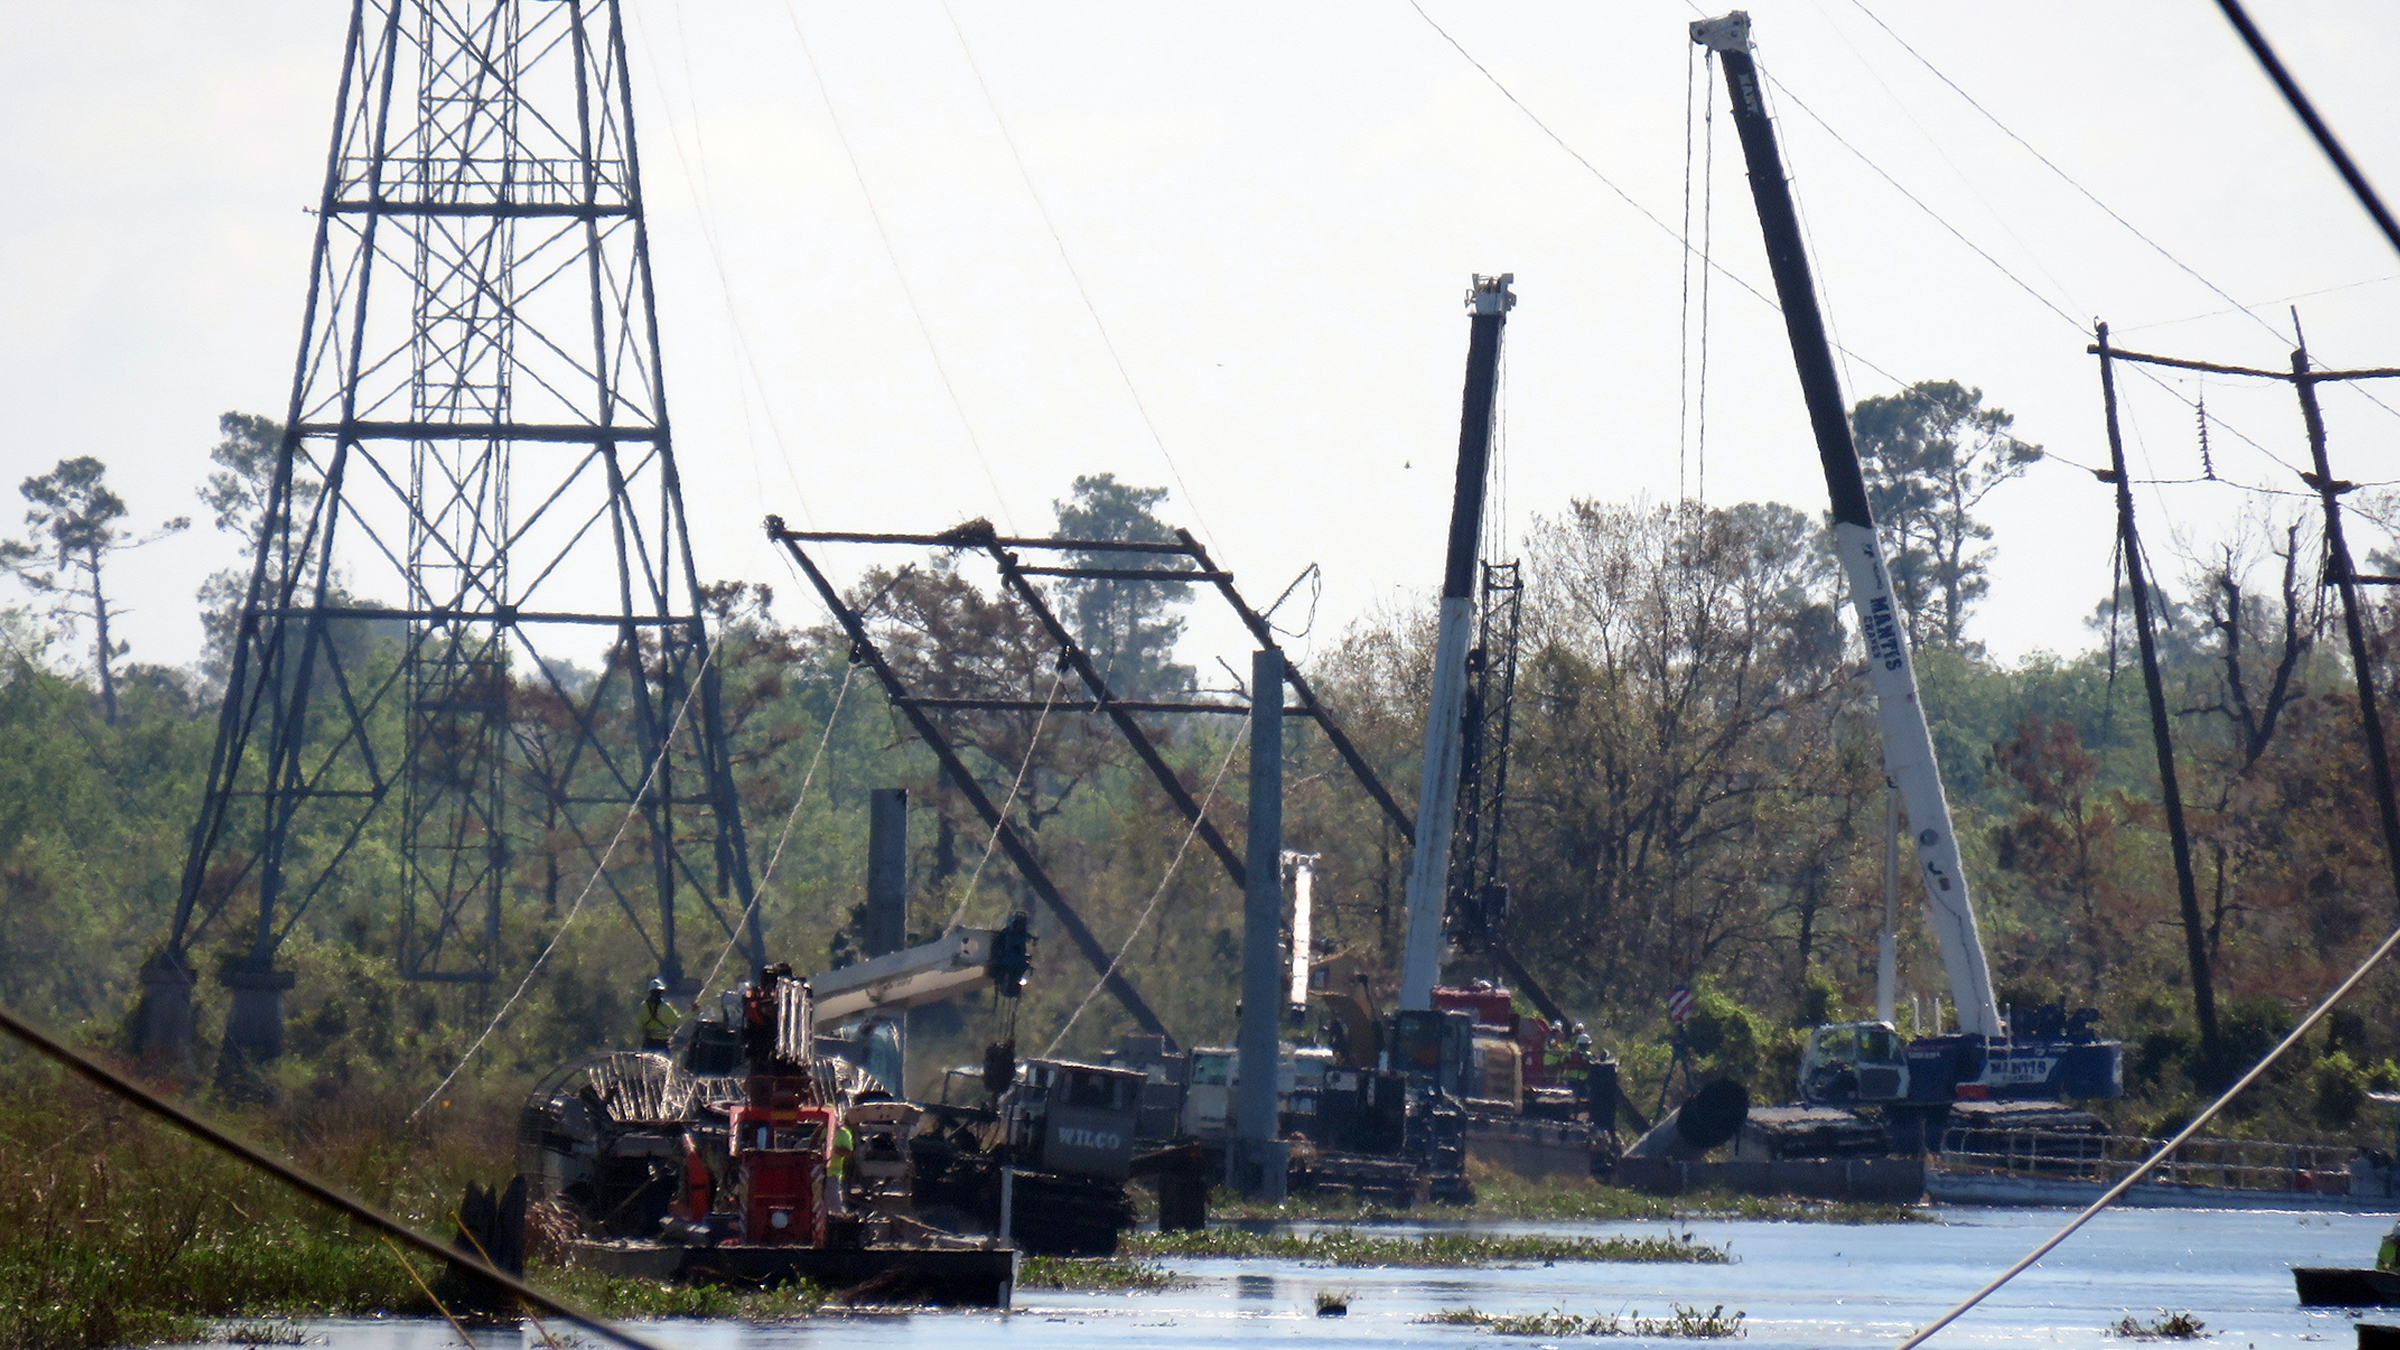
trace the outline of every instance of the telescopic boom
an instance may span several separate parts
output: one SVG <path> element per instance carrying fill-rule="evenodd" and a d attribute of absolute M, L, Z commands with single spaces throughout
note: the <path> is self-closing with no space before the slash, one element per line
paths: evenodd
<path fill-rule="evenodd" d="M 1471 325 L 1456 476 L 1411 865 L 1406 888 L 1408 923 L 1399 995 L 1401 1010 L 1429 1010 L 1433 986 L 1438 982 L 1460 763 L 1466 656 L 1472 625 L 1472 605 L 1501 343 L 1507 313 L 1515 303 L 1512 274 L 1475 276 L 1468 297 Z"/>
<path fill-rule="evenodd" d="M 1692 39 L 1721 58 L 1767 253 L 1830 494 L 1836 542 L 1868 649 L 1870 677 L 1876 694 L 1887 775 L 1900 791 L 1960 1024 L 1959 1030 L 1998 1039 L 2004 1033 L 1910 656 L 1895 602 L 1772 122 L 1765 111 L 1746 11 L 1691 24 Z"/>

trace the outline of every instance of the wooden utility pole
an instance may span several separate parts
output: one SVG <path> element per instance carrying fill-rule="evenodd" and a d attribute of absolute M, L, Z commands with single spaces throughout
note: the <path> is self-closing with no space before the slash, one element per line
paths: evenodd
<path fill-rule="evenodd" d="M 2324 508 L 2327 568 L 2339 591 L 2387 859 L 2391 871 L 2396 905 L 2400 905 L 2400 807 L 2396 807 L 2391 768 L 2379 712 L 2372 667 L 2356 590 L 2356 579 L 2344 534 L 2339 497 L 2356 485 L 2335 480 L 2330 472 L 2324 424 L 2315 388 L 2319 375 L 2311 370 L 2304 339 L 2291 355 L 2291 378 L 2301 406 L 2312 454 L 2313 482 Z"/>
<path fill-rule="evenodd" d="M 2212 1077 L 2223 1067 L 2220 1063 L 2220 1045 L 2212 975 L 2171 738 L 2171 730 L 2157 654 L 2148 578 L 2136 528 L 2134 502 L 2122 443 L 2108 326 L 2103 322 L 2095 329 L 2112 469 L 2101 477 L 2114 484 L 2118 519 L 2118 536 L 2132 593 L 2138 643 L 2165 812 L 2169 830 L 2203 1059 Z"/>

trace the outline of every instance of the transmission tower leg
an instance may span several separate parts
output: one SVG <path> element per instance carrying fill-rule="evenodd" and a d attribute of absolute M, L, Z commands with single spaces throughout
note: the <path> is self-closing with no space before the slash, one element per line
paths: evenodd
<path fill-rule="evenodd" d="M 193 1038 L 193 971 L 166 958 L 163 953 L 143 966 L 139 976 L 143 992 L 137 1016 L 137 1045 L 144 1072 L 152 1077 L 176 1079 L 187 1077 L 191 1069 Z"/>
<path fill-rule="evenodd" d="M 229 1082 L 246 1074 L 251 1069 L 280 1057 L 283 1043 L 283 994 L 294 985 L 294 976 L 290 971 L 246 967 L 229 970 L 223 978 L 231 993 L 222 1052 L 222 1071 Z"/>

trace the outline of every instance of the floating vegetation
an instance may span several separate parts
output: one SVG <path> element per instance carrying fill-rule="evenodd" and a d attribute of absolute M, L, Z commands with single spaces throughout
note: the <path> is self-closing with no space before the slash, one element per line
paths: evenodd
<path fill-rule="evenodd" d="M 1346 1316 L 1349 1306 L 1349 1296 L 1347 1292 L 1325 1289 L 1315 1291 L 1314 1299 L 1317 1315 L 1321 1317 L 1333 1317 Z"/>
<path fill-rule="evenodd" d="M 1602 1238 L 1458 1233 L 1437 1233 L 1414 1238 L 1373 1234 L 1354 1228 L 1323 1229 L 1309 1234 L 1255 1233 L 1226 1227 L 1165 1233 L 1125 1234 L 1123 1242 L 1133 1253 L 1147 1257 L 1227 1258 L 1279 1258 L 1339 1266 L 1466 1267 L 1535 1262 L 1673 1262 L 1722 1263 L 1730 1260 L 1724 1248 L 1679 1236 Z"/>
<path fill-rule="evenodd" d="M 1493 1314 L 1469 1308 L 1443 1310 L 1415 1318 L 1417 1322 L 1476 1327 L 1500 1335 L 1539 1337 L 1622 1336 L 1649 1338 L 1721 1339 L 1742 1337 L 1746 1313 L 1738 1310 L 1727 1316 L 1722 1303 L 1704 1312 L 1695 1307 L 1674 1304 L 1672 1317 L 1646 1318 L 1639 1313 L 1579 1315 L 1560 1310 L 1545 1313 Z"/>
<path fill-rule="evenodd" d="M 2157 1318 L 2144 1322 L 2129 1313 L 2107 1329 L 2107 1334 L 2126 1339 L 2149 1340 L 2194 1339 L 2201 1337 L 2205 1331 L 2205 1322 L 2187 1312 L 2161 1309 Z"/>
<path fill-rule="evenodd" d="M 1652 1195 L 1578 1176 L 1555 1176 L 1532 1181 L 1497 1167 L 1470 1161 L 1475 1199 L 1467 1204 L 1429 1204 L 1403 1209 L 1334 1192 L 1297 1195 L 1280 1205 L 1265 1206 L 1223 1190 L 1210 1197 L 1210 1215 L 1235 1220 L 1374 1222 L 1432 1218 L 1509 1221 L 1577 1221 L 1715 1218 L 1843 1224 L 1938 1222 L 1929 1206 L 1748 1195 L 1716 1190 L 1676 1196 Z"/>
<path fill-rule="evenodd" d="M 754 1321 L 801 1317 L 819 1312 L 829 1300 L 824 1290 L 802 1280 L 764 1288 L 735 1288 L 706 1285 L 688 1285 L 638 1277 L 610 1274 L 571 1265 L 529 1268 L 528 1278 L 541 1288 L 600 1315 L 612 1318 L 685 1317 L 731 1317 Z"/>
<path fill-rule="evenodd" d="M 1030 1289 L 1118 1291 L 1153 1290 L 1170 1287 L 1179 1280 L 1175 1273 L 1150 1260 L 1115 1257 L 1079 1258 L 1033 1255 L 1022 1258 L 1017 1281 L 1018 1287 Z"/>
<path fill-rule="evenodd" d="M 212 1339 L 228 1344 L 243 1346 L 297 1346 L 309 1343 L 311 1338 L 298 1326 L 288 1321 L 231 1322 L 216 1328 Z"/>

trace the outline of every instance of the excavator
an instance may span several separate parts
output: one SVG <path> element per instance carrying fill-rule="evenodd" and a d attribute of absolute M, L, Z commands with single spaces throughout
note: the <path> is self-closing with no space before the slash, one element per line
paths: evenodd
<path fill-rule="evenodd" d="M 1775 286 L 1831 499 L 1833 535 L 1864 639 L 1881 732 L 1886 776 L 1901 801 L 1957 1017 L 1957 1031 L 1904 1039 L 1889 1021 L 1846 1022 L 1816 1027 L 1806 1044 L 1800 1068 L 1800 1095 L 1811 1107 L 1883 1107 L 1893 1147 L 1911 1151 L 1940 1141 L 1925 1136 L 1961 1106 L 1978 1103 L 2043 1102 L 2122 1095 L 2121 1046 L 2094 1033 L 2095 1011 L 2056 1006 L 2004 1011 L 1995 995 L 1912 661 L 1876 526 L 1774 126 L 1768 114 L 1747 13 L 1736 11 L 1690 24 L 1691 40 L 1711 53 L 1723 71 Z"/>

